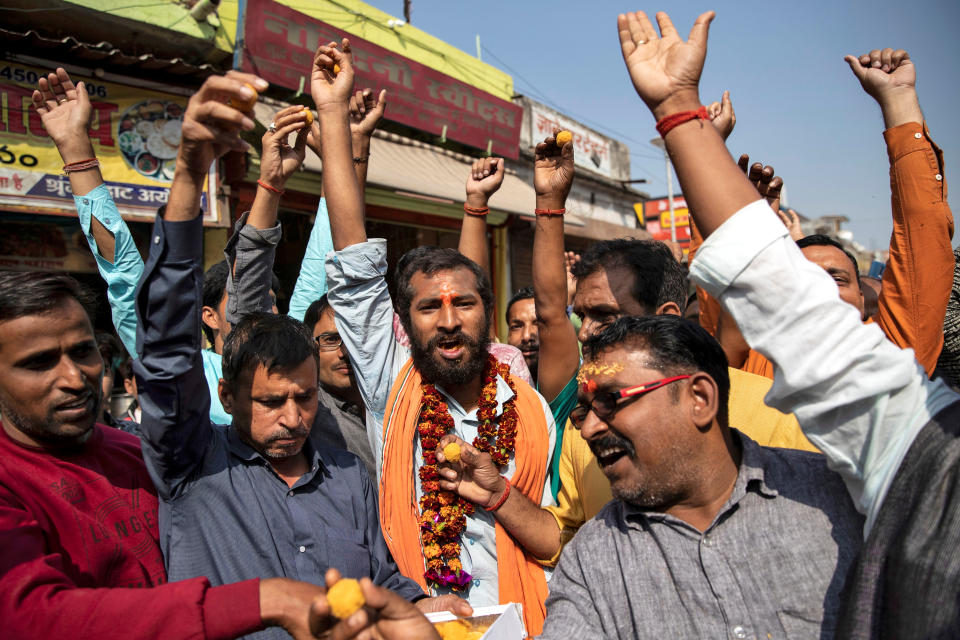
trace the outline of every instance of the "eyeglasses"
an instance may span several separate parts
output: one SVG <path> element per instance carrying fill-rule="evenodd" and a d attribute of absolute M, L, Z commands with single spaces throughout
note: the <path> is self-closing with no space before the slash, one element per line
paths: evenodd
<path fill-rule="evenodd" d="M 619 402 L 623 399 L 635 399 L 649 392 L 674 382 L 692 377 L 688 374 L 666 378 L 616 391 L 602 392 L 595 394 L 591 402 L 587 405 L 579 402 L 568 416 L 575 428 L 580 429 L 587 416 L 592 411 L 599 419 L 608 419 L 627 403 Z"/>
<path fill-rule="evenodd" d="M 324 351 L 332 351 L 341 347 L 342 343 L 342 337 L 337 333 L 323 333 L 314 337 L 314 340 L 318 346 L 319 350 Z"/>

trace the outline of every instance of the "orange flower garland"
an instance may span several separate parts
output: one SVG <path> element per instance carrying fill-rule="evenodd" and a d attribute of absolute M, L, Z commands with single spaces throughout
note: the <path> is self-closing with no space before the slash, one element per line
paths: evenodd
<path fill-rule="evenodd" d="M 453 492 L 440 490 L 438 465 L 435 452 L 441 437 L 454 431 L 455 423 L 442 396 L 432 384 L 422 383 L 423 403 L 418 428 L 423 456 L 423 463 L 419 470 L 423 495 L 420 500 L 420 536 L 427 569 L 424 575 L 429 585 L 436 588 L 446 587 L 456 591 L 465 591 L 473 577 L 463 569 L 459 556 L 461 551 L 460 536 L 466 528 L 466 517 L 474 513 L 474 505 Z M 490 453 L 495 463 L 501 467 L 506 466 L 514 451 L 517 430 L 516 389 L 509 373 L 509 368 L 489 355 L 483 374 L 484 384 L 478 404 L 477 413 L 480 425 L 473 444 L 477 449 Z M 504 379 L 515 395 L 505 403 L 500 420 L 496 419 L 497 375 Z"/>

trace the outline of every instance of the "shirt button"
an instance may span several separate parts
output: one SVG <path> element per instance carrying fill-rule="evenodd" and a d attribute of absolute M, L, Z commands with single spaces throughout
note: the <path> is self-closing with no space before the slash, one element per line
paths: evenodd
<path fill-rule="evenodd" d="M 942 181 L 942 175 L 940 174 L 936 174 L 935 179 L 938 181 Z"/>
<path fill-rule="evenodd" d="M 299 552 L 302 553 L 303 553 L 306 551 L 306 547 L 304 546 L 300 546 L 299 548 Z"/>
<path fill-rule="evenodd" d="M 474 586 L 479 586 L 480 582 L 480 580 L 479 579 L 475 579 L 473 582 Z"/>
<path fill-rule="evenodd" d="M 85 205 L 89 205 L 89 199 L 85 198 L 84 197 L 83 202 Z"/>
<path fill-rule="evenodd" d="M 474 545 L 475 544 L 475 540 L 471 538 L 470 540 L 469 538 L 469 543 L 470 545 Z"/>
<path fill-rule="evenodd" d="M 918 132 L 919 133 L 915 133 L 914 136 L 917 140 L 918 139 L 922 138 L 922 134 Z"/>
<path fill-rule="evenodd" d="M 738 626 L 734 627 L 732 631 L 734 636 L 739 639 L 743 639 L 747 636 L 746 632 L 743 627 L 738 625 Z"/>
<path fill-rule="evenodd" d="M 154 244 L 159 244 L 160 242 L 160 238 L 159 236 L 155 236 L 154 239 Z"/>
<path fill-rule="evenodd" d="M 294 491 L 293 490 L 289 490 L 287 493 L 288 496 L 292 497 L 294 495 Z"/>

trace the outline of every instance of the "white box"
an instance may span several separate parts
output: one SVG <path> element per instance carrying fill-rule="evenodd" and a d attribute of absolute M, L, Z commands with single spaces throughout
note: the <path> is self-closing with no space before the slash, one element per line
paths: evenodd
<path fill-rule="evenodd" d="M 464 619 L 476 624 L 490 624 L 489 628 L 480 640 L 522 640 L 528 637 L 523 621 L 522 612 L 522 605 L 518 603 L 509 603 L 509 604 L 485 607 L 475 607 L 473 616 Z M 436 612 L 425 615 L 431 623 L 436 623 L 457 620 L 456 616 L 449 612 Z"/>

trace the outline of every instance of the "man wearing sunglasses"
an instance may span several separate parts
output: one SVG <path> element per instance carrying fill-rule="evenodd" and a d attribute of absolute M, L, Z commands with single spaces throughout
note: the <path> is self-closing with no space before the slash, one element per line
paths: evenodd
<path fill-rule="evenodd" d="M 569 418 L 589 445 L 616 497 L 568 543 L 552 578 L 543 638 L 602 637 L 612 638 L 663 637 L 790 637 L 833 637 L 843 581 L 860 548 L 862 521 L 839 476 L 828 470 L 823 456 L 808 452 L 763 447 L 728 425 L 727 412 L 730 383 L 726 359 L 720 346 L 702 327 L 671 315 L 620 318 L 584 342 L 584 362 L 579 375 L 578 401 Z M 461 494 L 489 481 L 474 476 L 486 472 L 487 465 L 469 465 L 484 455 L 461 441 L 463 469 L 447 487 L 458 483 Z M 508 493 L 500 511 L 524 507 Z"/>

